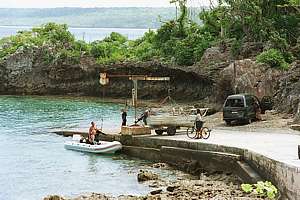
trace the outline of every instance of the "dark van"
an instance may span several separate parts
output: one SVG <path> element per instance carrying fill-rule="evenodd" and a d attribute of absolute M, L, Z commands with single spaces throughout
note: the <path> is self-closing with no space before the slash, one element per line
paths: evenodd
<path fill-rule="evenodd" d="M 232 121 L 236 121 L 243 122 L 251 123 L 251 121 L 256 119 L 256 112 L 260 112 L 260 103 L 257 97 L 253 95 L 247 94 L 235 94 L 237 95 L 232 95 L 228 96 L 224 104 L 223 109 L 223 119 L 226 123 L 226 124 L 230 125 Z"/>

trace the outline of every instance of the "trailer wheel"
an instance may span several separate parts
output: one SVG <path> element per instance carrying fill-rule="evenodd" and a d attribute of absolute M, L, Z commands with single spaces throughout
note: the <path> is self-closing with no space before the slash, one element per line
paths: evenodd
<path fill-rule="evenodd" d="M 155 133 L 158 135 L 162 135 L 164 131 L 160 129 L 156 130 L 155 129 Z"/>
<path fill-rule="evenodd" d="M 176 127 L 168 127 L 167 130 L 166 130 L 168 135 L 171 136 L 175 135 L 176 131 Z"/>

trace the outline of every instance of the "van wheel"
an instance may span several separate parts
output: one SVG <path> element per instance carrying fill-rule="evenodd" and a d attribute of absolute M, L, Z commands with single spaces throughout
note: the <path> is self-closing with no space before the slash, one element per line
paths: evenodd
<path fill-rule="evenodd" d="M 162 135 L 164 131 L 159 129 L 160 130 L 155 130 L 155 133 L 158 135 Z"/>
<path fill-rule="evenodd" d="M 176 127 L 168 127 L 167 130 L 166 130 L 168 135 L 171 136 L 175 135 L 176 131 Z"/>
<path fill-rule="evenodd" d="M 230 126 L 231 124 L 231 120 L 225 120 L 226 125 Z"/>
<path fill-rule="evenodd" d="M 246 124 L 251 124 L 252 123 L 252 119 L 250 118 L 248 119 L 246 119 Z"/>

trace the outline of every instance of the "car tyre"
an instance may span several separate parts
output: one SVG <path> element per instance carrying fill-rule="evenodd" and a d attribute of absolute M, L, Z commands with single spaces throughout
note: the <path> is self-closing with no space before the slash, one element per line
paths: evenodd
<path fill-rule="evenodd" d="M 154 131 L 156 132 L 155 133 L 158 135 L 162 135 L 164 131 L 159 129 Z"/>
<path fill-rule="evenodd" d="M 251 124 L 252 123 L 252 119 L 251 118 L 247 118 L 249 119 L 246 119 L 246 124 Z"/>
<path fill-rule="evenodd" d="M 231 125 L 231 120 L 225 120 L 226 125 L 229 126 Z"/>
<path fill-rule="evenodd" d="M 168 127 L 167 130 L 166 130 L 168 135 L 171 136 L 175 135 L 176 131 L 176 127 Z"/>

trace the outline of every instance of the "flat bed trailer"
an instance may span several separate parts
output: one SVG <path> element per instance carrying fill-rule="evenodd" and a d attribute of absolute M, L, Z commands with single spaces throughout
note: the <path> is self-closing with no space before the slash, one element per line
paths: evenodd
<path fill-rule="evenodd" d="M 170 113 L 170 114 L 166 113 L 155 115 L 150 115 L 147 120 L 147 122 L 150 128 L 155 130 L 156 135 L 162 135 L 165 131 L 169 135 L 174 135 L 176 134 L 176 130 L 182 128 L 188 128 L 193 127 L 195 122 L 197 109 L 196 108 L 192 108 L 187 112 L 180 112 L 175 114 L 175 112 Z M 205 116 L 208 109 L 209 108 L 201 108 L 200 110 L 202 114 L 202 118 L 203 117 Z"/>

